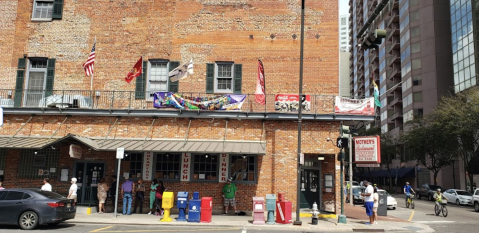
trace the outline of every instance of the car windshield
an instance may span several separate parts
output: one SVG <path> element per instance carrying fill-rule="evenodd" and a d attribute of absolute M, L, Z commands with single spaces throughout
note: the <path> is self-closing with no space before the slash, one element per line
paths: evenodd
<path fill-rule="evenodd" d="M 353 181 L 352 184 L 354 186 L 359 186 L 359 182 L 355 181 Z"/>
<path fill-rule="evenodd" d="M 353 191 L 354 196 L 355 195 L 359 195 L 361 193 L 361 189 L 357 188 L 354 188 Z"/>
<path fill-rule="evenodd" d="M 472 194 L 466 191 L 456 191 L 458 195 L 471 196 L 472 196 Z"/>
<path fill-rule="evenodd" d="M 383 195 L 391 196 L 390 195 L 387 191 L 381 190 L 377 192 L 380 194 Z"/>

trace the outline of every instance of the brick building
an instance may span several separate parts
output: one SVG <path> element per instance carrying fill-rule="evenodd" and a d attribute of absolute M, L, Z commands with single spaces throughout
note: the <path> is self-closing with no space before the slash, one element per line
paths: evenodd
<path fill-rule="evenodd" d="M 66 195 L 71 176 L 79 178 L 79 204 L 95 202 L 96 182 L 117 173 L 116 148 L 124 148 L 128 156 L 121 161 L 120 176 L 136 179 L 142 177 L 148 184 L 154 177 L 164 181 L 169 191 L 199 191 L 201 196 L 213 196 L 214 210 L 222 210 L 221 188 L 228 177 L 233 177 L 238 187 L 238 210 L 251 210 L 252 197 L 283 192 L 296 209 L 298 113 L 288 108 L 282 113 L 275 104 L 275 94 L 298 94 L 300 41 L 301 1 L 191 0 L 126 0 L 122 1 L 86 0 L 4 0 L 0 6 L 2 14 L 0 21 L 0 48 L 3 52 L 0 61 L 1 78 L 0 103 L 4 110 L 4 124 L 0 131 L 0 169 L 5 177 L 4 187 L 40 187 L 42 177 L 50 177 L 55 191 Z M 301 207 L 310 207 L 313 201 L 319 202 L 322 209 L 338 213 L 339 209 L 339 174 L 337 158 L 338 149 L 325 139 L 338 137 L 340 121 L 370 121 L 372 117 L 334 114 L 334 96 L 338 94 L 338 2 L 334 0 L 306 2 L 305 22 L 303 93 L 310 96 L 310 106 L 303 113 L 301 152 L 305 154 L 302 169 Z M 223 111 L 209 105 L 202 109 L 157 108 L 155 93 L 178 93 L 186 100 L 209 97 L 201 101 L 232 95 L 244 98 L 239 110 Z M 264 63 L 266 82 L 266 105 L 256 104 L 254 97 L 259 58 Z M 168 71 L 192 59 L 194 63 L 194 74 L 177 82 L 168 81 Z M 93 78 L 86 76 L 82 66 L 96 40 L 96 55 Z M 129 84 L 123 79 L 141 56 L 143 60 L 143 73 Z M 81 149 L 81 158 L 70 157 L 71 149 Z"/>

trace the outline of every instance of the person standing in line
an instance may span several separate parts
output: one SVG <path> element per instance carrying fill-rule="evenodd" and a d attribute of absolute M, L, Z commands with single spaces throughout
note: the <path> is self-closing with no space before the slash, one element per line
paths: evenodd
<path fill-rule="evenodd" d="M 140 214 L 144 213 L 143 212 L 143 205 L 145 190 L 145 184 L 144 186 L 143 181 L 140 177 L 138 180 L 138 182 L 135 188 L 136 195 L 135 196 L 135 203 L 133 211 L 133 213 L 136 213 L 137 206 L 139 205 L 140 210 Z"/>
<path fill-rule="evenodd" d="M 377 213 L 379 197 L 379 194 L 377 192 L 378 190 L 375 186 L 373 196 L 374 202 L 372 212 L 373 210 L 373 222 L 374 224 L 378 224 L 377 221 Z"/>
<path fill-rule="evenodd" d="M 370 225 L 374 224 L 374 218 L 373 214 L 372 209 L 374 205 L 374 200 L 373 196 L 374 190 L 372 186 L 370 185 L 368 181 L 364 181 L 363 183 L 366 188 L 364 193 L 360 193 L 362 194 L 360 195 L 365 197 L 365 205 L 366 213 L 369 218 L 369 222 L 365 223 L 366 225 Z"/>
<path fill-rule="evenodd" d="M 162 203 L 162 199 L 163 193 L 166 189 L 164 186 L 163 181 L 159 181 L 158 185 L 156 189 L 155 200 L 155 205 L 157 210 L 156 215 L 163 215 Z"/>
<path fill-rule="evenodd" d="M 98 186 L 98 191 L 97 195 L 99 202 L 99 207 L 98 209 L 100 214 L 102 213 L 106 213 L 105 203 L 107 196 L 108 186 L 104 178 L 101 178 L 99 183 Z"/>
<path fill-rule="evenodd" d="M 67 197 L 68 199 L 72 199 L 73 200 L 73 204 L 75 205 L 77 201 L 77 192 L 78 188 L 77 183 L 76 185 L 77 180 L 74 176 L 72 179 L 71 177 L 71 183 L 72 185 L 70 186 L 69 193 Z"/>
<path fill-rule="evenodd" d="M 129 179 L 127 179 L 123 184 L 121 190 L 121 195 L 123 198 L 123 215 L 131 215 L 131 214 L 132 194 L 134 186 L 134 183 Z"/>
<path fill-rule="evenodd" d="M 150 187 L 150 212 L 147 214 L 154 214 L 153 210 L 153 206 L 156 200 L 156 190 L 158 185 L 158 181 L 157 179 L 153 179 L 152 183 Z"/>
<path fill-rule="evenodd" d="M 115 203 L 117 199 L 116 195 L 117 189 L 117 181 L 116 176 L 112 175 L 111 178 L 112 178 L 112 182 L 110 187 L 109 190 L 109 195 L 111 199 L 113 208 L 115 208 Z"/>
<path fill-rule="evenodd" d="M 50 192 L 52 191 L 52 187 L 50 183 L 49 182 L 49 178 L 44 178 L 43 181 L 44 185 L 41 188 L 41 190 L 46 191 L 50 191 Z"/>
<path fill-rule="evenodd" d="M 237 209 L 236 208 L 235 193 L 237 190 L 237 189 L 234 183 L 232 183 L 232 177 L 231 177 L 227 179 L 227 183 L 223 186 L 222 192 L 223 194 L 225 211 L 223 215 L 227 215 L 228 209 L 230 204 L 232 206 L 235 212 L 235 215 L 238 215 Z"/>

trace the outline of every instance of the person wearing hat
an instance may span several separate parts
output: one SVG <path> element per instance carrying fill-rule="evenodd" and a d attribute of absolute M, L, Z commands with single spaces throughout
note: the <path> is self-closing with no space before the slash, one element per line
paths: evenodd
<path fill-rule="evenodd" d="M 364 181 L 363 183 L 366 188 L 364 193 L 360 193 L 362 194 L 360 195 L 365 197 L 365 204 L 366 214 L 367 214 L 369 218 L 369 222 L 366 223 L 366 225 L 370 225 L 374 224 L 374 217 L 373 213 L 374 201 L 373 192 L 374 194 L 374 188 L 370 185 L 368 181 Z"/>
<path fill-rule="evenodd" d="M 441 206 L 442 202 L 443 199 L 447 201 L 447 198 L 446 197 L 442 195 L 441 190 L 439 187 L 436 191 L 436 192 L 433 197 L 434 201 L 435 199 L 435 203 L 437 206 Z"/>
<path fill-rule="evenodd" d="M 235 193 L 237 190 L 237 189 L 234 183 L 232 183 L 232 177 L 231 177 L 227 179 L 227 183 L 224 186 L 222 190 L 224 201 L 225 211 L 223 215 L 227 215 L 228 209 L 230 204 L 232 206 L 235 212 L 235 215 L 239 215 L 238 214 L 236 207 L 235 197 Z"/>
<path fill-rule="evenodd" d="M 415 194 L 415 192 L 411 186 L 410 187 L 409 182 L 406 182 L 406 184 L 403 189 L 404 190 L 404 194 L 406 195 L 405 197 L 407 202 L 408 197 L 409 197 L 411 192 Z"/>
<path fill-rule="evenodd" d="M 77 200 L 77 192 L 78 188 L 77 183 L 76 185 L 77 180 L 74 176 L 72 179 L 71 177 L 71 181 L 72 185 L 70 186 L 69 193 L 67 197 L 68 199 L 72 199 L 73 200 L 73 204 L 76 204 Z"/>

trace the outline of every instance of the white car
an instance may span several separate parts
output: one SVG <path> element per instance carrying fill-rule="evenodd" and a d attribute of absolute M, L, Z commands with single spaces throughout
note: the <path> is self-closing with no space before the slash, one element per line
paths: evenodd
<path fill-rule="evenodd" d="M 454 203 L 457 205 L 471 205 L 473 204 L 472 199 L 472 194 L 469 192 L 465 190 L 451 189 L 447 190 L 442 194 L 447 198 L 448 203 L 449 202 Z"/>
<path fill-rule="evenodd" d="M 474 192 L 473 198 L 473 202 L 474 208 L 476 212 L 479 212 L 479 188 L 476 188 Z"/>
<path fill-rule="evenodd" d="M 378 194 L 383 195 L 387 195 L 387 205 L 388 209 L 392 209 L 395 210 L 397 206 L 397 202 L 395 198 L 390 195 L 387 191 L 380 189 L 377 190 Z"/>

